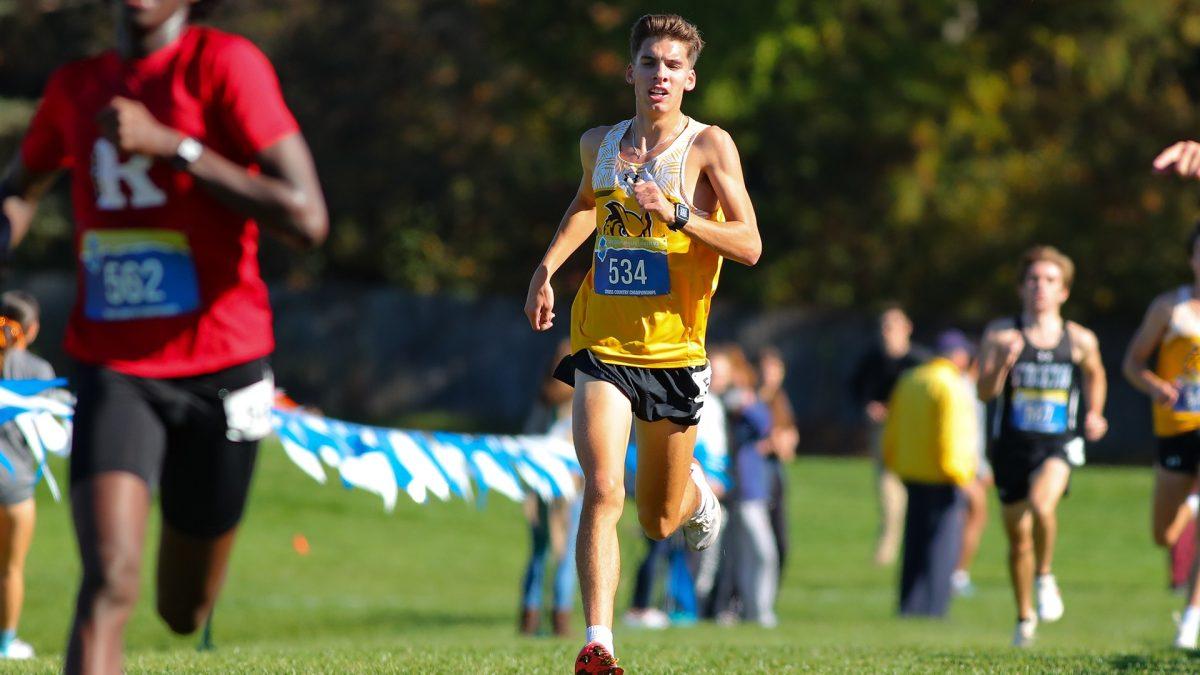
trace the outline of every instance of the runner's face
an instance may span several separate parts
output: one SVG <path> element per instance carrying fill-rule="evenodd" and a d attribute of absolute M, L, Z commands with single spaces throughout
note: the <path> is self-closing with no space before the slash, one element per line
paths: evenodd
<path fill-rule="evenodd" d="M 138 33 L 149 33 L 159 28 L 170 18 L 194 4 L 196 0 L 114 0 L 113 5 L 118 23 L 123 25 Z"/>
<path fill-rule="evenodd" d="M 627 82 L 633 85 L 638 109 L 660 114 L 680 109 L 683 93 L 694 89 L 696 81 L 695 72 L 688 57 L 686 45 L 679 41 L 667 38 L 651 38 L 644 41 L 633 63 L 627 69 L 626 76 Z"/>
<path fill-rule="evenodd" d="M 1043 260 L 1035 262 L 1028 268 L 1021 287 L 1021 296 L 1026 310 L 1033 313 L 1050 312 L 1057 312 L 1070 294 L 1064 283 L 1060 267 L 1052 262 Z"/>
<path fill-rule="evenodd" d="M 898 309 L 889 309 L 880 316 L 880 336 L 886 351 L 890 354 L 900 356 L 908 350 L 913 328 L 912 323 L 904 312 Z"/>

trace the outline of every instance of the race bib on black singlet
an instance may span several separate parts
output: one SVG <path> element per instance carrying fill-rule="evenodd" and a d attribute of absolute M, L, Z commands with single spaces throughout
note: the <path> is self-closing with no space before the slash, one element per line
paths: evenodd
<path fill-rule="evenodd" d="M 168 230 L 127 229 L 123 230 L 94 230 L 86 233 L 81 243 L 80 262 L 84 277 L 84 315 L 92 321 L 114 321 L 177 316 L 195 311 L 199 306 L 199 292 L 196 271 L 188 241 L 182 233 Z"/>
<path fill-rule="evenodd" d="M 1013 427 L 1020 431 L 1033 433 L 1052 434 L 1065 433 L 1068 429 L 1068 417 L 1069 391 L 1062 390 L 1015 389 L 1012 398 L 1011 421 Z"/>
<path fill-rule="evenodd" d="M 670 283 L 666 237 L 630 237 L 602 235 L 597 237 L 594 256 L 594 287 L 597 293 L 602 295 L 651 296 L 670 294 Z"/>

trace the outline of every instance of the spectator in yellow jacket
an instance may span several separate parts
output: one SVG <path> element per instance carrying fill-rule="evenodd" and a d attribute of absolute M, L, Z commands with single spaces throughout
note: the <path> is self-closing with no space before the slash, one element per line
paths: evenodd
<path fill-rule="evenodd" d="M 892 394 L 882 442 L 885 465 L 901 479 L 909 495 L 905 523 L 899 609 L 902 615 L 944 616 L 951 596 L 951 576 L 959 556 L 966 501 L 960 487 L 974 478 L 978 460 L 973 438 L 977 424 L 974 400 L 961 382 L 962 373 L 969 365 L 974 346 L 961 331 L 949 330 L 937 336 L 936 358 L 903 374 Z"/>

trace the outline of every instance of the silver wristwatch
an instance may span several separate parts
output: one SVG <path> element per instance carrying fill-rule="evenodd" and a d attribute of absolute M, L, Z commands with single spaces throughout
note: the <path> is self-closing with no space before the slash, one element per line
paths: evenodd
<path fill-rule="evenodd" d="M 174 163 L 178 169 L 185 169 L 201 157 L 205 147 L 196 139 L 192 137 L 185 137 L 176 148 L 174 158 Z"/>

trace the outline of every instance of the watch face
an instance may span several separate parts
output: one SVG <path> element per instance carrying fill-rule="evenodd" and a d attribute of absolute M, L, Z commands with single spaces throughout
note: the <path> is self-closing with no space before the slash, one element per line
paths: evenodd
<path fill-rule="evenodd" d="M 675 213 L 676 220 L 681 221 L 687 221 L 690 217 L 690 209 L 686 205 L 679 203 L 681 204 L 676 204 Z"/>

